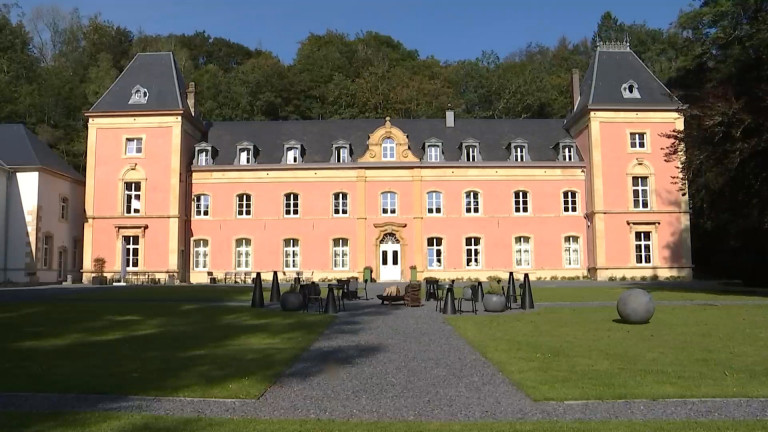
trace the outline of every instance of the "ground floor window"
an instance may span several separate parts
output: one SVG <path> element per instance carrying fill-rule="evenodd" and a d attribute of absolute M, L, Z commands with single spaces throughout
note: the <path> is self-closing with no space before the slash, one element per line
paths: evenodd
<path fill-rule="evenodd" d="M 284 239 L 284 270 L 299 270 L 300 258 L 299 239 Z"/>
<path fill-rule="evenodd" d="M 207 239 L 198 239 L 193 241 L 193 269 L 197 271 L 208 270 L 209 252 L 209 243 Z"/>
<path fill-rule="evenodd" d="M 429 269 L 443 269 L 443 239 L 439 237 L 429 237 L 427 240 L 427 265 Z"/>
<path fill-rule="evenodd" d="M 236 270 L 251 270 L 251 240 L 246 238 L 236 239 L 235 250 L 235 262 Z"/>
<path fill-rule="evenodd" d="M 465 258 L 466 268 L 481 268 L 481 239 L 478 237 L 467 237 L 465 240 Z"/>
<path fill-rule="evenodd" d="M 639 265 L 652 265 L 652 239 L 650 231 L 637 231 L 634 233 L 635 239 L 634 238 L 635 248 L 635 263 Z"/>
<path fill-rule="evenodd" d="M 531 268 L 531 244 L 530 237 L 520 236 L 515 238 L 515 266 L 519 268 Z"/>
<path fill-rule="evenodd" d="M 580 265 L 579 238 L 576 236 L 566 236 L 564 240 L 564 253 L 565 267 L 579 267 Z"/>
<path fill-rule="evenodd" d="M 134 270 L 139 268 L 139 235 L 131 235 L 129 236 L 123 236 L 123 243 L 126 249 L 125 252 L 125 268 L 129 270 Z"/>
<path fill-rule="evenodd" d="M 333 270 L 349 270 L 349 243 L 348 239 L 338 238 L 333 240 L 332 260 Z"/>
<path fill-rule="evenodd" d="M 49 235 L 45 235 L 43 238 L 42 249 L 42 267 L 46 269 L 50 268 L 52 263 L 53 236 Z"/>

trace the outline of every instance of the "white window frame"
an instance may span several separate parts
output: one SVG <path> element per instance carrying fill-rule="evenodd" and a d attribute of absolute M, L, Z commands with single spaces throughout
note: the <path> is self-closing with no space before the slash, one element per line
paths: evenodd
<path fill-rule="evenodd" d="M 479 144 L 465 144 L 464 149 L 464 161 L 469 162 L 476 162 L 480 159 L 478 157 L 479 151 Z"/>
<path fill-rule="evenodd" d="M 334 159 L 336 163 L 345 163 L 349 162 L 349 147 L 343 145 L 339 145 L 334 148 Z"/>
<path fill-rule="evenodd" d="M 127 270 L 135 270 L 139 269 L 140 261 L 140 235 L 124 235 L 121 240 L 125 246 L 125 259 L 126 261 L 125 266 Z"/>
<path fill-rule="evenodd" d="M 562 192 L 562 202 L 563 214 L 578 214 L 578 192 L 571 190 L 567 190 Z"/>
<path fill-rule="evenodd" d="M 630 150 L 647 150 L 647 134 L 644 132 L 630 132 L 629 137 L 630 135 Z"/>
<path fill-rule="evenodd" d="M 482 269 L 482 251 L 481 247 L 482 243 L 482 238 L 475 236 L 468 237 L 465 237 L 465 269 Z M 474 262 L 474 266 L 470 264 Z"/>
<path fill-rule="evenodd" d="M 532 268 L 532 238 L 528 236 L 516 236 L 514 239 L 515 263 L 515 268 Z"/>
<path fill-rule="evenodd" d="M 209 239 L 193 239 L 193 271 L 207 271 L 209 268 Z"/>
<path fill-rule="evenodd" d="M 397 216 L 398 212 L 397 197 L 398 199 L 397 193 L 392 191 L 385 191 L 380 194 L 380 208 L 382 216 Z"/>
<path fill-rule="evenodd" d="M 344 217 L 349 216 L 349 202 L 348 193 L 344 192 L 334 192 L 332 195 L 332 211 L 333 217 Z"/>
<path fill-rule="evenodd" d="M 475 190 L 464 191 L 464 215 L 481 215 L 481 209 L 480 192 Z"/>
<path fill-rule="evenodd" d="M 580 268 L 580 238 L 577 236 L 564 236 L 564 266 L 567 268 Z"/>
<path fill-rule="evenodd" d="M 284 217 L 289 218 L 296 218 L 300 216 L 300 197 L 298 193 L 290 192 L 283 195 L 284 199 Z"/>
<path fill-rule="evenodd" d="M 441 150 L 441 146 L 437 144 L 429 144 L 426 146 L 427 154 L 427 162 L 438 162 L 441 160 L 440 156 Z"/>
<path fill-rule="evenodd" d="M 525 215 L 530 214 L 531 207 L 530 204 L 530 193 L 525 190 L 517 190 L 513 192 L 513 213 L 517 215 Z"/>
<path fill-rule="evenodd" d="M 648 210 L 651 208 L 650 203 L 650 176 L 631 176 L 632 188 L 632 195 L 633 209 L 638 210 Z"/>
<path fill-rule="evenodd" d="M 653 266 L 653 233 L 650 231 L 634 231 L 634 253 L 635 257 L 634 259 L 635 265 L 642 266 Z"/>
<path fill-rule="evenodd" d="M 561 145 L 561 159 L 562 161 L 571 162 L 575 160 L 575 150 L 573 145 L 569 144 L 565 145 Z"/>
<path fill-rule="evenodd" d="M 67 221 L 68 220 L 69 212 L 69 198 L 65 196 L 61 196 L 60 199 L 60 208 L 59 219 L 63 221 Z"/>
<path fill-rule="evenodd" d="M 125 138 L 125 156 L 139 156 L 143 155 L 143 138 L 135 137 Z"/>
<path fill-rule="evenodd" d="M 444 268 L 444 260 L 443 237 L 427 237 L 427 268 L 431 270 L 438 270 Z"/>
<path fill-rule="evenodd" d="M 513 161 L 516 162 L 525 162 L 526 160 L 526 145 L 517 144 L 513 146 Z"/>
<path fill-rule="evenodd" d="M 124 184 L 124 206 L 123 204 L 124 215 L 137 215 L 141 214 L 141 195 L 142 183 L 139 181 L 126 181 Z"/>
<path fill-rule="evenodd" d="M 390 137 L 383 139 L 381 149 L 382 147 L 382 160 L 396 160 L 396 143 L 394 139 Z"/>
<path fill-rule="evenodd" d="M 252 217 L 252 202 L 253 202 L 251 194 L 247 193 L 241 193 L 236 195 L 236 218 L 248 218 Z"/>
<path fill-rule="evenodd" d="M 442 204 L 443 200 L 443 196 L 442 192 L 438 191 L 429 191 L 426 195 L 427 205 L 427 209 L 426 214 L 432 216 L 443 215 L 443 206 Z"/>
<path fill-rule="evenodd" d="M 209 218 L 211 211 L 211 199 L 210 195 L 201 193 L 194 195 L 193 199 L 194 217 L 197 218 Z"/>
<path fill-rule="evenodd" d="M 252 256 L 252 244 L 251 239 L 247 238 L 238 238 L 235 242 L 235 270 L 251 270 Z"/>
<path fill-rule="evenodd" d="M 300 240 L 293 238 L 288 239 L 283 239 L 283 269 L 285 270 L 292 271 L 299 270 L 300 266 Z"/>
<path fill-rule="evenodd" d="M 287 164 L 298 164 L 301 160 L 300 151 L 300 147 L 296 146 L 290 146 L 286 148 L 286 156 L 285 154 Z"/>
<path fill-rule="evenodd" d="M 253 163 L 253 149 L 250 147 L 238 147 L 238 165 L 249 165 Z"/>
<path fill-rule="evenodd" d="M 205 147 L 207 148 L 200 148 L 196 149 L 196 162 L 198 166 L 203 166 L 212 165 L 211 152 L 212 154 L 211 148 Z"/>
<path fill-rule="evenodd" d="M 345 238 L 334 238 L 332 245 L 332 266 L 333 270 L 349 270 L 349 240 Z"/>
<path fill-rule="evenodd" d="M 45 270 L 51 268 L 52 255 L 53 243 L 53 236 L 49 234 L 43 236 L 42 249 L 42 266 Z"/>

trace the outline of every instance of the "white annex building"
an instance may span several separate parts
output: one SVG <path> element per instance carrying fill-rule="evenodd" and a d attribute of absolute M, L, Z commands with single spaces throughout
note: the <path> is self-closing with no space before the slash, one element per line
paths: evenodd
<path fill-rule="evenodd" d="M 22 124 L 0 124 L 0 282 L 31 283 L 54 283 L 67 280 L 70 275 L 73 281 L 81 280 L 84 211 L 84 178 Z"/>

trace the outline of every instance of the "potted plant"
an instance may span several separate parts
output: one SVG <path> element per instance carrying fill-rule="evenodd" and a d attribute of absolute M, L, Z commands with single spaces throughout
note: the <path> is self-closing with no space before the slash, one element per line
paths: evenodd
<path fill-rule="evenodd" d="M 412 265 L 408 268 L 410 268 L 410 280 L 411 282 L 415 282 L 418 281 L 417 274 L 417 269 L 416 265 Z"/>
<path fill-rule="evenodd" d="M 107 285 L 107 278 L 104 274 L 105 264 L 106 266 L 106 261 L 102 256 L 98 256 L 93 259 L 93 270 L 95 275 L 92 278 L 91 283 L 94 285 Z"/>
<path fill-rule="evenodd" d="M 299 290 L 299 286 L 300 282 L 298 280 L 294 280 L 289 288 L 286 292 L 281 294 L 280 301 L 280 306 L 283 311 L 292 311 L 290 312 L 300 311 L 304 309 L 304 299 Z"/>
<path fill-rule="evenodd" d="M 506 301 L 505 297 L 501 293 L 500 284 L 495 285 L 491 282 L 488 288 L 484 290 L 484 296 L 482 301 L 485 311 L 490 312 L 504 312 L 506 309 Z"/>

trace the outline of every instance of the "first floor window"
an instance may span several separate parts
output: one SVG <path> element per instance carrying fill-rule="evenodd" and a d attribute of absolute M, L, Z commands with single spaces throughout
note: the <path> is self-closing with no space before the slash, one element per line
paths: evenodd
<path fill-rule="evenodd" d="M 60 200 L 60 211 L 59 218 L 63 221 L 69 220 L 68 219 L 68 213 L 69 201 L 68 197 L 61 197 Z"/>
<path fill-rule="evenodd" d="M 429 269 L 443 269 L 443 239 L 439 237 L 429 237 L 427 240 L 427 264 Z"/>
<path fill-rule="evenodd" d="M 427 215 L 442 215 L 442 192 L 432 191 L 427 193 Z"/>
<path fill-rule="evenodd" d="M 299 217 L 299 195 L 296 193 L 289 193 L 284 195 L 284 217 Z"/>
<path fill-rule="evenodd" d="M 578 212 L 578 208 L 577 193 L 574 191 L 565 191 L 562 193 L 563 203 L 563 214 L 574 214 Z"/>
<path fill-rule="evenodd" d="M 123 236 L 123 241 L 125 249 L 125 268 L 129 270 L 135 270 L 139 268 L 139 235 L 132 235 L 130 236 Z"/>
<path fill-rule="evenodd" d="M 333 194 L 333 216 L 346 216 L 349 214 L 348 209 L 348 194 L 343 192 L 338 192 Z"/>
<path fill-rule="evenodd" d="M 194 212 L 195 217 L 210 217 L 210 196 L 205 194 L 194 195 Z"/>
<path fill-rule="evenodd" d="M 465 214 L 480 214 L 480 197 L 478 191 L 469 191 L 465 193 Z"/>
<path fill-rule="evenodd" d="M 42 250 L 42 267 L 46 269 L 51 267 L 52 258 L 53 238 L 51 235 L 46 235 L 43 237 Z"/>
<path fill-rule="evenodd" d="M 566 236 L 564 240 L 564 253 L 565 267 L 580 267 L 579 237 L 574 236 Z"/>
<path fill-rule="evenodd" d="M 635 231 L 635 263 L 639 265 L 648 265 L 652 264 L 652 241 L 651 232 L 647 231 Z"/>
<path fill-rule="evenodd" d="M 514 191 L 514 214 L 529 214 L 529 193 L 526 191 Z"/>
<path fill-rule="evenodd" d="M 299 239 L 285 239 L 283 248 L 284 252 L 284 270 L 299 270 L 300 258 Z"/>
<path fill-rule="evenodd" d="M 198 239 L 193 241 L 193 269 L 197 271 L 202 270 L 208 270 L 208 265 L 209 251 L 208 253 L 209 244 L 208 240 L 204 239 Z"/>
<path fill-rule="evenodd" d="M 531 251 L 530 238 L 528 237 L 521 236 L 515 238 L 515 266 L 519 268 L 531 268 Z"/>
<path fill-rule="evenodd" d="M 236 239 L 235 250 L 235 264 L 236 270 L 251 270 L 251 240 L 246 238 Z"/>
<path fill-rule="evenodd" d="M 252 202 L 252 198 L 250 194 L 244 193 L 236 195 L 236 213 L 237 217 L 251 217 L 252 212 L 251 208 Z"/>
<path fill-rule="evenodd" d="M 393 192 L 383 192 L 381 195 L 381 215 L 397 215 L 397 194 Z"/>
<path fill-rule="evenodd" d="M 630 149 L 635 150 L 642 150 L 646 149 L 646 133 L 630 133 Z"/>
<path fill-rule="evenodd" d="M 349 270 L 349 243 L 348 239 L 342 238 L 333 239 L 332 262 L 333 270 Z"/>
<path fill-rule="evenodd" d="M 140 214 L 141 210 L 141 182 L 124 182 L 124 214 L 129 215 Z"/>
<path fill-rule="evenodd" d="M 382 160 L 395 160 L 396 143 L 395 143 L 394 139 L 390 138 L 385 138 L 382 144 Z"/>
<path fill-rule="evenodd" d="M 481 252 L 480 245 L 481 239 L 478 237 L 467 237 L 465 240 L 465 258 L 466 268 L 477 268 L 481 267 Z"/>
<path fill-rule="evenodd" d="M 136 155 L 141 155 L 143 152 L 143 138 L 126 138 L 126 149 L 125 154 L 129 156 Z"/>
<path fill-rule="evenodd" d="M 649 178 L 644 176 L 637 176 L 632 178 L 633 209 L 650 209 L 649 196 Z"/>

